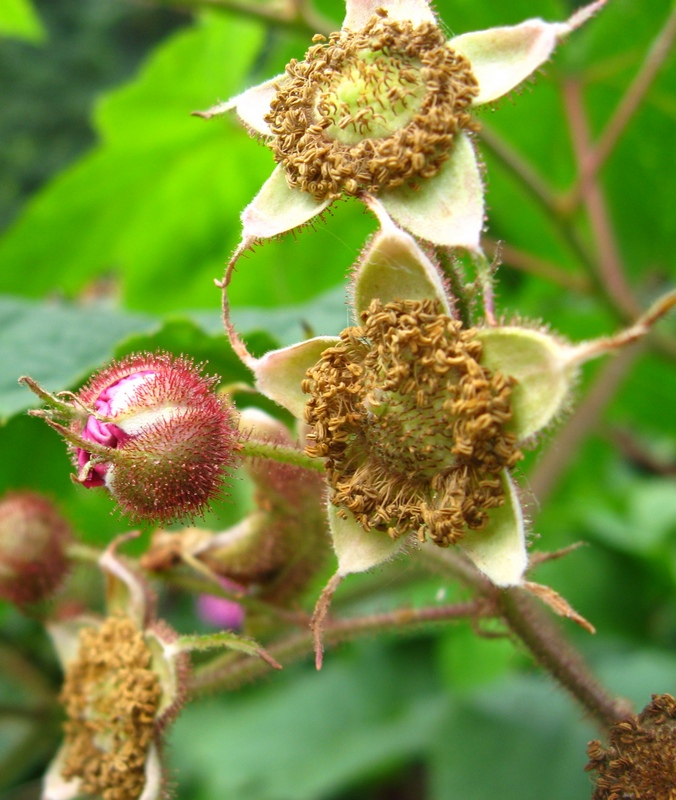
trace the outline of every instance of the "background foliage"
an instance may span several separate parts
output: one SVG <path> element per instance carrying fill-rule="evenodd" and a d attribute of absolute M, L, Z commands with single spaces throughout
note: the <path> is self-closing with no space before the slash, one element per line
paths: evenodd
<path fill-rule="evenodd" d="M 85 541 L 100 545 L 130 525 L 111 513 L 110 499 L 71 484 L 65 448 L 45 424 L 24 415 L 33 398 L 16 383 L 25 372 L 53 390 L 74 388 L 108 358 L 135 350 L 161 347 L 208 360 L 226 383 L 247 378 L 220 331 L 219 294 L 213 284 L 239 237 L 239 213 L 272 169 L 271 155 L 230 119 L 206 123 L 189 115 L 281 71 L 289 58 L 304 53 L 311 33 L 303 24 L 271 24 L 258 16 L 284 10 L 270 0 L 251 0 L 250 14 L 237 13 L 216 2 L 184 3 L 181 10 L 101 0 L 78 3 L 3 0 L 0 17 L 0 84 L 3 93 L 0 210 L 0 430 L 0 491 L 31 487 L 53 497 Z M 388 637 L 343 646 L 330 653 L 320 675 L 308 664 L 292 666 L 261 684 L 189 705 L 173 730 L 170 750 L 179 796 L 203 800 L 321 800 L 395 798 L 485 800 L 499 789 L 502 800 L 568 800 L 589 795 L 583 747 L 595 731 L 506 638 L 479 638 L 463 623 L 401 639 Z M 598 635 L 569 632 L 611 687 L 643 706 L 652 692 L 674 691 L 676 631 L 676 438 L 674 350 L 654 338 L 647 345 L 608 364 L 589 365 L 578 391 L 579 408 L 523 467 L 541 505 L 531 507 L 536 546 L 550 550 L 584 540 L 588 546 L 537 572 L 597 626 Z M 570 85 L 580 86 L 593 138 L 602 131 L 670 14 L 670 0 L 611 0 L 601 16 L 569 40 L 534 83 L 480 116 L 487 132 L 477 143 L 486 168 L 489 210 L 487 238 L 505 242 L 497 302 L 503 315 L 541 321 L 574 341 L 615 331 L 631 314 L 621 292 L 594 269 L 603 246 L 588 207 L 567 216 L 548 207 L 523 180 L 522 160 L 559 199 L 579 172 L 571 134 Z M 296 340 L 306 332 L 335 333 L 345 326 L 344 277 L 375 223 L 357 202 L 341 202 L 310 230 L 269 243 L 241 261 L 231 289 L 236 321 L 257 351 Z M 638 308 L 643 308 L 672 282 L 676 219 L 670 205 L 676 173 L 676 66 L 673 55 L 665 62 L 600 172 L 599 184 L 623 277 Z M 0 723 L 0 798 L 36 798 L 39 777 L 58 740 L 58 728 L 6 714 Z M 403 559 L 369 576 L 352 579 L 342 601 L 349 612 L 431 602 L 435 596 L 462 597 L 460 588 L 414 574 Z M 453 34 L 531 18 L 564 19 L 572 9 L 564 0 L 439 0 L 436 7 Z M 0 664 L 27 658 L 46 692 L 58 688 L 59 676 L 41 626 L 0 605 Z M 170 596 L 165 609 L 188 632 L 200 624 L 187 603 Z M 216 524 L 227 525 L 243 515 L 245 491 L 238 490 Z M 18 697 L 16 681 L 0 676 L 0 704 Z M 338 2 L 326 2 L 318 9 L 338 27 L 343 12 Z M 659 328 L 663 338 L 676 335 L 673 319 Z M 261 401 L 241 394 L 239 404 Z M 362 599 L 376 586 L 375 601 Z"/>

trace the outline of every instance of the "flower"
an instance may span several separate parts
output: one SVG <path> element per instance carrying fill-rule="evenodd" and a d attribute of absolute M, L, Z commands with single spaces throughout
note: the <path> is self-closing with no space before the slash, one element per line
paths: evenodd
<path fill-rule="evenodd" d="M 216 378 L 203 376 L 191 360 L 164 353 L 133 355 L 109 365 L 93 376 L 89 383 L 66 403 L 42 391 L 33 382 L 25 381 L 54 408 L 32 413 L 46 418 L 69 442 L 77 472 L 76 480 L 87 488 L 106 486 L 122 510 L 136 520 L 164 523 L 201 514 L 210 502 L 221 494 L 224 480 L 235 462 L 239 444 L 239 437 L 234 410 L 228 402 L 213 391 Z M 68 428 L 52 421 L 54 417 L 66 418 Z"/>
<path fill-rule="evenodd" d="M 285 73 L 197 115 L 208 119 L 234 108 L 250 132 L 267 140 L 278 166 L 243 214 L 243 248 L 256 239 L 272 237 L 305 223 L 343 195 L 378 199 L 395 222 L 416 236 L 441 246 L 460 246 L 477 252 L 484 215 L 483 186 L 470 134 L 478 128 L 469 113 L 472 108 L 494 101 L 514 89 L 549 58 L 559 40 L 588 20 L 606 1 L 598 0 L 577 11 L 566 23 L 549 23 L 534 18 L 519 25 L 463 34 L 447 41 L 427 0 L 348 0 L 343 28 L 326 39 L 319 34 L 303 61 L 290 61 Z"/>
<path fill-rule="evenodd" d="M 80 616 L 51 623 L 49 630 L 65 672 L 60 699 L 65 709 L 64 740 L 45 777 L 42 800 L 67 800 L 85 795 L 111 800 L 155 800 L 163 795 L 163 773 L 160 756 L 161 734 L 180 709 L 187 685 L 188 655 L 175 645 L 178 637 L 166 624 L 155 620 L 147 590 L 138 578 L 116 554 L 114 544 L 102 556 L 99 563 L 107 579 L 107 617 Z"/>
<path fill-rule="evenodd" d="M 365 251 L 351 287 L 354 324 L 336 337 L 318 337 L 252 359 L 237 340 L 234 345 L 254 373 L 258 389 L 312 426 L 307 453 L 324 459 L 330 488 L 329 522 L 340 576 L 369 569 L 391 557 L 412 539 L 443 547 L 456 544 L 496 586 L 525 585 L 556 609 L 553 594 L 523 580 L 527 566 L 526 529 L 521 501 L 512 473 L 526 446 L 565 409 L 581 363 L 643 336 L 676 302 L 676 293 L 664 297 L 633 326 L 615 337 L 573 346 L 544 330 L 512 324 L 464 328 L 456 317 L 452 299 L 437 268 L 409 235 L 386 223 Z M 568 617 L 574 612 L 559 604 Z"/>
<path fill-rule="evenodd" d="M 72 537 L 71 527 L 49 500 L 34 492 L 23 491 L 9 493 L 0 500 L 0 597 L 22 606 L 51 597 L 63 580 L 68 570 L 66 548 Z"/>

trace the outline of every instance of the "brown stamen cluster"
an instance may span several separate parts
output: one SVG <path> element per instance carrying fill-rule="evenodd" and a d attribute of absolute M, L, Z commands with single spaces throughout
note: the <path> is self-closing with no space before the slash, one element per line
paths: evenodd
<path fill-rule="evenodd" d="M 384 306 L 375 299 L 362 315 L 363 324 L 343 330 L 340 343 L 326 350 L 317 365 L 309 370 L 301 388 L 310 395 L 306 408 L 306 419 L 313 429 L 308 454 L 325 458 L 334 505 L 348 509 L 365 529 L 384 530 L 394 539 L 414 530 L 422 541 L 427 535 L 439 546 L 455 543 L 467 529 L 480 530 L 488 523 L 488 510 L 505 503 L 500 474 L 522 458 L 514 434 L 504 430 L 512 415 L 510 397 L 514 380 L 481 367 L 482 346 L 473 332 L 439 311 L 439 304 L 433 300 L 392 302 Z"/>
<path fill-rule="evenodd" d="M 629 797 L 644 800 L 674 800 L 676 796 L 676 700 L 669 694 L 653 695 L 651 703 L 637 716 L 630 717 L 617 723 L 611 728 L 608 747 L 604 748 L 597 739 L 588 744 L 589 762 L 585 769 L 597 772 L 596 785 L 592 800 L 624 800 Z"/>
<path fill-rule="evenodd" d="M 80 635 L 80 647 L 77 659 L 68 667 L 61 696 L 67 715 L 64 725 L 66 737 L 66 754 L 61 775 L 67 780 L 79 778 L 82 792 L 109 800 L 136 800 L 142 793 L 145 782 L 145 767 L 149 746 L 153 737 L 161 692 L 158 675 L 151 670 L 152 655 L 139 630 L 129 618 L 117 616 L 108 618 L 99 628 L 85 628 Z"/>
<path fill-rule="evenodd" d="M 479 90 L 468 60 L 448 47 L 441 31 L 433 23 L 414 24 L 384 19 L 382 10 L 359 32 L 345 30 L 331 34 L 328 42 L 314 45 L 301 63 L 293 59 L 287 67 L 288 79 L 279 89 L 266 118 L 274 135 L 271 145 L 277 162 L 284 166 L 289 184 L 313 195 L 318 201 L 385 190 L 435 175 L 451 152 L 455 136 L 460 129 L 477 129 L 467 110 Z M 348 90 L 350 85 L 360 87 L 356 97 Z"/>

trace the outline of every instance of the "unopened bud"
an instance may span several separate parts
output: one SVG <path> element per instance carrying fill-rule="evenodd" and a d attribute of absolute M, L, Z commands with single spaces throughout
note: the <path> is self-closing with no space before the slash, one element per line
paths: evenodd
<path fill-rule="evenodd" d="M 68 565 L 65 549 L 71 537 L 70 527 L 57 511 L 51 502 L 35 493 L 26 491 L 9 494 L 0 501 L 0 596 L 20 606 L 48 598 L 58 587 L 66 574 Z"/>
<path fill-rule="evenodd" d="M 235 462 L 240 443 L 234 408 L 214 391 L 215 378 L 203 376 L 189 359 L 158 353 L 134 355 L 103 368 L 68 404 L 43 392 L 40 396 L 54 409 L 35 413 L 43 417 L 65 437 L 71 446 L 78 481 L 88 488 L 106 486 L 124 512 L 135 520 L 163 524 L 201 515 L 209 504 L 221 494 L 224 480 Z M 67 427 L 56 423 L 57 416 L 69 422 Z"/>

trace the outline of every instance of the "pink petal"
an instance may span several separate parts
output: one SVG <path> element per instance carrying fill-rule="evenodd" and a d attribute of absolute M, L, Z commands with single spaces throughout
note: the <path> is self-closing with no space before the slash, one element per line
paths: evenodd
<path fill-rule="evenodd" d="M 382 204 L 397 223 L 415 236 L 438 245 L 453 247 L 462 247 L 475 252 L 480 249 L 480 236 L 484 219 L 483 186 L 473 146 L 466 134 L 459 134 L 455 140 L 450 158 L 443 165 L 439 173 L 432 178 L 422 181 L 418 191 L 403 187 L 382 193 L 379 197 Z"/>
<path fill-rule="evenodd" d="M 253 368 L 258 390 L 287 409 L 296 417 L 302 420 L 308 396 L 301 391 L 301 384 L 306 375 L 307 370 L 315 365 L 324 351 L 338 342 L 340 338 L 327 336 L 313 338 L 301 343 L 270 352 L 254 363 Z"/>
<path fill-rule="evenodd" d="M 549 23 L 539 19 L 532 19 L 515 26 L 500 27 L 461 35 L 450 40 L 449 46 L 469 59 L 474 74 L 479 84 L 479 93 L 472 103 L 476 106 L 493 101 L 511 91 L 549 59 L 559 40 L 586 21 L 603 6 L 606 0 L 600 0 L 579 10 L 566 23 Z"/>
<path fill-rule="evenodd" d="M 385 7 L 388 13 L 388 19 L 398 21 L 410 21 L 417 25 L 426 22 L 436 23 L 436 18 L 427 0 L 390 0 L 386 3 L 381 0 L 346 0 L 346 14 L 343 24 L 343 28 L 355 31 L 362 29 L 379 8 Z"/>
<path fill-rule="evenodd" d="M 307 223 L 330 205 L 331 200 L 317 202 L 310 194 L 289 187 L 282 167 L 278 166 L 253 200 L 244 210 L 241 216 L 243 228 L 243 239 L 264 239 L 274 237 Z"/>

